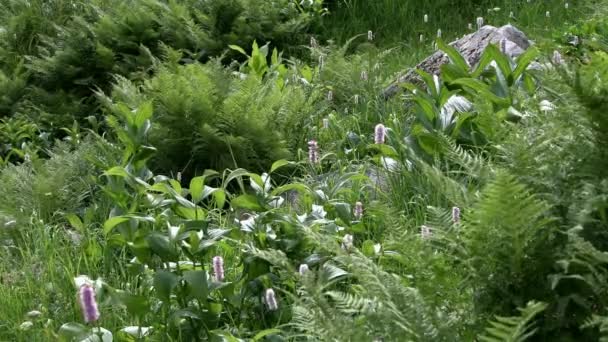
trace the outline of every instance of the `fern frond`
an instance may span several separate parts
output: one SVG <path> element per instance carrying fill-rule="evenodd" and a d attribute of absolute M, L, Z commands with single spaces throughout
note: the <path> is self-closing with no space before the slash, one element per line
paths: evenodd
<path fill-rule="evenodd" d="M 600 335 L 599 342 L 608 342 L 608 316 L 594 315 L 586 321 L 581 327 L 585 329 L 592 328 L 598 328 Z"/>
<path fill-rule="evenodd" d="M 497 316 L 495 321 L 490 322 L 491 327 L 486 328 L 487 335 L 483 335 L 479 337 L 481 341 L 488 342 L 522 342 L 527 340 L 535 334 L 538 329 L 534 327 L 533 318 L 547 307 L 547 304 L 540 302 L 529 302 L 525 308 L 518 310 L 522 313 L 518 316 L 508 317 L 501 317 Z"/>

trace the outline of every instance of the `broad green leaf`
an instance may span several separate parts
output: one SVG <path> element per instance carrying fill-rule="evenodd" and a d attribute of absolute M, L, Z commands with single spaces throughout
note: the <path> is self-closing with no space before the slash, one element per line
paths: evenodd
<path fill-rule="evenodd" d="M 200 202 L 203 197 L 203 194 L 205 178 L 204 176 L 201 176 L 197 177 L 193 177 L 190 183 L 189 189 L 192 199 L 193 202 L 196 203 Z"/>
<path fill-rule="evenodd" d="M 431 92 L 433 96 L 437 96 L 439 91 L 435 86 L 435 84 L 434 79 L 432 75 L 420 69 L 416 69 L 415 72 L 418 73 L 425 83 L 427 87 Z M 411 90 L 417 89 L 419 92 L 419 89 L 413 85 L 411 85 L 407 87 Z M 412 87 L 414 88 L 409 88 Z"/>
<path fill-rule="evenodd" d="M 190 294 L 202 302 L 206 302 L 209 291 L 207 280 L 208 278 L 207 271 L 202 270 L 184 271 L 183 277 L 189 286 Z"/>
<path fill-rule="evenodd" d="M 136 115 L 134 121 L 135 126 L 139 128 L 143 126 L 146 121 L 152 117 L 153 111 L 153 106 L 151 101 L 146 101 L 138 107 L 136 111 Z"/>
<path fill-rule="evenodd" d="M 153 232 L 146 236 L 146 240 L 152 252 L 158 255 L 164 261 L 169 261 L 178 262 L 178 253 L 175 248 L 170 242 L 169 237 L 157 232 Z"/>
<path fill-rule="evenodd" d="M 436 42 L 438 48 L 446 53 L 452 63 L 456 65 L 459 68 L 465 73 L 467 73 L 469 67 L 467 62 L 457 50 L 453 47 L 445 43 L 441 38 L 437 38 Z"/>
<path fill-rule="evenodd" d="M 179 277 L 175 274 L 164 270 L 160 270 L 155 273 L 153 283 L 157 294 L 159 298 L 165 302 L 165 304 L 169 304 L 170 298 L 171 293 L 179 281 Z"/>
<path fill-rule="evenodd" d="M 512 74 L 513 83 L 523 74 L 531 62 L 538 56 L 539 52 L 535 47 L 530 47 L 528 50 L 518 57 L 517 61 L 517 65 Z"/>
<path fill-rule="evenodd" d="M 417 136 L 418 143 L 423 150 L 427 153 L 432 156 L 437 156 L 441 149 L 441 144 L 437 137 L 431 134 L 427 133 L 423 133 Z"/>
<path fill-rule="evenodd" d="M 122 167 L 116 166 L 110 169 L 105 171 L 103 174 L 103 175 L 108 176 L 116 176 L 125 178 L 129 177 L 129 173 Z"/>
<path fill-rule="evenodd" d="M 129 220 L 130 218 L 126 216 L 114 216 L 116 217 L 112 217 L 105 221 L 104 225 L 103 230 L 105 234 L 109 234 L 116 226 Z"/>
<path fill-rule="evenodd" d="M 72 227 L 76 229 L 79 233 L 84 233 L 85 227 L 81 219 L 76 215 L 72 213 L 68 213 L 67 215 L 66 213 L 66 218 Z"/>
<path fill-rule="evenodd" d="M 511 65 L 507 56 L 501 52 L 497 46 L 493 44 L 489 44 L 486 49 L 491 57 L 496 63 L 496 64 L 504 76 L 504 77 L 508 77 L 511 73 Z"/>
<path fill-rule="evenodd" d="M 179 205 L 189 209 L 193 209 L 197 206 L 196 205 L 182 196 L 177 194 L 173 194 L 175 195 L 173 196 L 175 199 L 179 204 Z"/>
<path fill-rule="evenodd" d="M 293 183 L 291 184 L 287 184 L 276 188 L 272 191 L 272 195 L 279 195 L 285 192 L 289 191 L 294 190 L 300 193 L 308 193 L 312 192 L 312 190 L 304 184 L 300 183 Z"/>
<path fill-rule="evenodd" d="M 90 329 L 84 325 L 79 323 L 72 322 L 66 323 L 61 326 L 58 333 L 60 340 L 63 341 L 70 342 L 75 340 L 78 341 L 84 339 L 91 334 Z"/>
<path fill-rule="evenodd" d="M 398 157 L 398 153 L 397 152 L 392 146 L 385 144 L 373 144 L 369 145 L 369 150 L 374 151 L 378 151 L 382 156 L 389 157 L 394 157 L 392 158 Z"/>
<path fill-rule="evenodd" d="M 278 49 L 274 48 L 272 53 L 271 60 L 271 64 L 274 66 L 278 65 L 279 63 Z"/>
<path fill-rule="evenodd" d="M 254 195 L 246 194 L 237 197 L 231 200 L 231 205 L 235 208 L 240 208 L 247 209 L 255 211 L 263 211 L 265 210 L 264 206 L 259 203 L 258 198 Z"/>
<path fill-rule="evenodd" d="M 229 342 L 244 342 L 244 340 L 234 337 L 230 332 L 218 330 L 214 330 L 210 332 L 213 334 L 215 339 L 212 341 Z"/>
<path fill-rule="evenodd" d="M 452 82 L 451 84 L 459 85 L 467 87 L 473 90 L 481 96 L 490 101 L 500 105 L 510 105 L 510 100 L 507 98 L 502 98 L 498 96 L 493 93 L 488 89 L 488 85 L 479 80 L 470 78 L 462 78 Z"/>
<path fill-rule="evenodd" d="M 229 48 L 238 52 L 246 56 L 248 56 L 244 49 L 236 45 L 228 45 Z"/>
<path fill-rule="evenodd" d="M 282 159 L 284 160 L 279 160 L 273 163 L 271 167 L 270 172 L 271 173 L 282 167 L 290 164 L 290 162 L 286 160 Z"/>
<path fill-rule="evenodd" d="M 231 181 L 238 178 L 242 178 L 243 176 L 247 176 L 251 173 L 246 170 L 241 168 L 235 170 L 230 172 L 223 184 L 224 188 L 226 188 Z"/>
<path fill-rule="evenodd" d="M 150 304 L 148 298 L 144 296 L 139 295 L 135 295 L 121 290 L 116 290 L 112 295 L 113 300 L 120 304 L 125 306 L 128 313 L 135 316 L 142 317 L 149 313 L 150 308 Z"/>
<path fill-rule="evenodd" d="M 217 189 L 213 194 L 216 204 L 217 208 L 223 208 L 225 204 L 226 198 L 226 193 L 225 191 L 221 189 Z"/>
<path fill-rule="evenodd" d="M 282 331 L 279 329 L 273 328 L 275 329 L 269 329 L 263 330 L 257 333 L 253 338 L 253 342 L 259 341 L 263 338 L 269 335 L 276 334 L 280 334 Z"/>
<path fill-rule="evenodd" d="M 193 208 L 189 208 L 181 206 L 177 206 L 175 209 L 175 213 L 179 215 L 181 217 L 190 220 L 201 220 L 206 218 L 206 212 L 203 208 L 199 207 Z"/>
<path fill-rule="evenodd" d="M 370 240 L 365 240 L 362 245 L 361 250 L 363 254 L 369 257 L 371 257 L 375 255 L 374 244 L 374 242 Z"/>
<path fill-rule="evenodd" d="M 350 204 L 341 202 L 337 203 L 334 203 L 334 207 L 336 211 L 337 216 L 346 224 L 349 225 L 353 218 L 351 214 L 351 208 Z"/>
<path fill-rule="evenodd" d="M 172 187 L 176 192 L 176 193 L 181 195 L 182 193 L 182 189 L 181 185 L 178 181 L 173 179 L 170 179 L 168 180 Z"/>
<path fill-rule="evenodd" d="M 468 74 L 460 68 L 453 64 L 445 64 L 440 66 L 442 78 L 447 82 L 450 82 L 457 79 L 466 77 L 470 76 Z"/>

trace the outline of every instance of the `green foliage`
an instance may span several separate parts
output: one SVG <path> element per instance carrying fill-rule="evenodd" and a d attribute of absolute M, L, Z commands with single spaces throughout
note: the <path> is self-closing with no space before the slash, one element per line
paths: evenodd
<path fill-rule="evenodd" d="M 168 173 L 180 170 L 187 178 L 206 169 L 222 170 L 228 168 L 242 167 L 253 170 L 267 170 L 273 161 L 289 157 L 294 150 L 305 142 L 306 134 L 305 120 L 308 116 L 308 108 L 316 98 L 300 86 L 282 86 L 275 81 L 284 77 L 279 74 L 270 74 L 266 80 L 249 73 L 243 80 L 229 74 L 218 65 L 212 63 L 204 66 L 196 64 L 161 68 L 156 76 L 144 84 L 140 91 L 132 82 L 120 79 L 113 92 L 115 100 L 137 105 L 143 101 L 151 101 L 155 106 L 154 121 L 150 133 L 150 143 L 158 148 L 153 163 L 155 169 Z"/>
<path fill-rule="evenodd" d="M 89 138 L 83 140 L 75 151 L 66 143 L 60 144 L 50 152 L 50 157 L 46 160 L 33 159 L 29 162 L 18 165 L 10 165 L 1 170 L 0 176 L 4 197 L 0 204 L 2 219 L 5 223 L 11 220 L 17 220 L 17 232 L 33 215 L 45 221 L 62 219 L 56 216 L 62 212 L 70 212 L 79 210 L 88 204 L 92 199 L 96 182 L 95 176 L 101 168 L 113 163 L 116 155 L 112 147 L 102 140 L 95 138 Z"/>
<path fill-rule="evenodd" d="M 553 255 L 550 254 L 553 234 L 548 213 L 549 206 L 532 194 L 512 177 L 500 172 L 494 181 L 487 185 L 481 194 L 479 201 L 473 206 L 465 218 L 462 230 L 467 265 L 470 269 L 472 284 L 477 288 L 479 305 L 486 310 L 508 310 L 522 305 L 526 298 L 536 298 L 548 289 L 542 285 L 553 262 Z"/>
<path fill-rule="evenodd" d="M 28 75 L 11 86 L 11 92 L 3 95 L 2 108 L 10 115 L 24 112 L 23 107 L 34 109 L 25 113 L 48 126 L 60 127 L 67 126 L 75 118 L 82 122 L 84 118 L 96 112 L 98 106 L 92 93 L 96 87 L 107 92 L 115 74 L 139 82 L 147 78 L 157 60 L 167 46 L 185 53 L 182 62 L 205 61 L 220 55 L 232 44 L 249 47 L 255 41 L 270 42 L 281 50 L 304 42 L 297 33 L 306 31 L 320 13 L 320 3 L 307 7 L 296 6 L 289 0 L 274 1 L 268 4 L 247 0 L 215 1 L 170 1 L 156 0 L 134 1 L 99 0 L 95 1 L 35 1 L 30 5 L 24 0 L 12 0 L 0 9 L 0 15 L 9 23 L 2 31 L 2 35 L 10 38 L 4 41 L 4 53 L 8 58 L 3 77 L 17 77 L 20 64 L 26 60 Z M 41 22 L 34 20 L 38 17 L 46 18 Z"/>
<path fill-rule="evenodd" d="M 486 328 L 487 332 L 490 336 L 482 336 L 481 340 L 485 342 L 497 342 L 502 341 L 507 342 L 522 342 L 527 340 L 535 334 L 537 328 L 533 328 L 533 324 L 532 320 L 548 306 L 544 303 L 530 302 L 525 307 L 518 310 L 521 312 L 520 316 L 512 317 L 496 317 L 496 321 L 490 323 L 491 327 Z"/>
<path fill-rule="evenodd" d="M 223 341 L 371 341 L 449 341 L 598 340 L 605 335 L 607 273 L 606 211 L 605 146 L 605 55 L 602 20 L 578 27 L 583 43 L 564 64 L 547 63 L 542 35 L 579 14 L 545 4 L 505 2 L 489 11 L 485 1 L 464 4 L 467 14 L 445 23 L 446 3 L 330 1 L 174 0 L 119 1 L 115 0 L 11 0 L 0 3 L 0 115 L 0 141 L 3 152 L 0 251 L 0 340 L 81 340 L 112 332 L 114 340 Z M 521 28 L 533 22 L 539 29 L 530 33 L 540 46 L 512 61 L 491 45 L 472 70 L 450 46 L 437 42 L 453 62 L 443 67 L 441 78 L 421 73 L 425 85 L 403 98 L 383 99 L 382 90 L 405 67 L 433 51 L 429 38 L 441 27 L 446 38 L 463 32 L 452 28 L 481 15 L 490 25 L 506 21 L 505 11 L 515 12 L 509 20 Z M 341 25 L 341 15 L 366 12 L 342 31 L 373 31 L 368 41 L 361 34 L 346 42 L 323 44 L 332 29 L 317 35 L 304 47 L 325 4 L 336 13 L 332 25 Z M 100 319 L 85 325 L 75 295 L 83 281 L 94 286 Z M 384 31 L 371 23 L 380 18 L 385 30 L 396 24 L 408 34 L 398 48 L 382 46 Z M 314 138 L 318 148 L 309 160 L 303 147 Z M 374 139 L 378 122 L 386 126 L 385 139 Z M 374 16 L 390 7 L 392 16 Z"/>

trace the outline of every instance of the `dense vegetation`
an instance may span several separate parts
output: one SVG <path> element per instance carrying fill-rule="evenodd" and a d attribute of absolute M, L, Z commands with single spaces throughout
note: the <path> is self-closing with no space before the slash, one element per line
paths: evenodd
<path fill-rule="evenodd" d="M 0 186 L 0 341 L 608 341 L 608 90 L 608 5 L 601 1 L 565 1 L 273 0 L 6 0 L 0 3 Z M 490 44 L 478 65 L 469 66 L 445 41 L 473 32 L 478 18 L 495 27 L 510 22 L 527 33 L 536 44 L 514 59 Z M 423 85 L 406 84 L 399 95 L 386 100 L 381 90 L 436 48 L 451 57 L 439 76 L 420 73 Z"/>

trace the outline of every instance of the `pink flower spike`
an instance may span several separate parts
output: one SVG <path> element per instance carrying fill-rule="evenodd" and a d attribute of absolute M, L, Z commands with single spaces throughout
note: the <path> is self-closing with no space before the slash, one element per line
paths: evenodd
<path fill-rule="evenodd" d="M 452 220 L 454 224 L 458 224 L 460 221 L 460 209 L 457 207 L 453 207 L 452 210 Z"/>
<path fill-rule="evenodd" d="M 87 323 L 93 322 L 99 319 L 100 315 L 97 304 L 95 290 L 92 285 L 88 284 L 83 284 L 80 288 L 78 293 L 79 303 L 83 312 L 84 320 Z"/>
<path fill-rule="evenodd" d="M 215 278 L 218 282 L 222 282 L 224 279 L 224 271 L 223 258 L 220 256 L 217 256 L 213 257 L 213 266 Z"/>
<path fill-rule="evenodd" d="M 362 202 L 356 202 L 354 210 L 354 217 L 358 220 L 360 220 L 362 218 L 363 214 L 363 206 Z"/>
<path fill-rule="evenodd" d="M 274 311 L 278 309 L 278 304 L 274 290 L 270 288 L 265 291 L 265 302 L 267 306 L 270 311 Z"/>
<path fill-rule="evenodd" d="M 315 164 L 319 162 L 319 157 L 318 144 L 316 140 L 310 140 L 308 143 L 308 152 L 309 162 L 313 164 Z"/>
<path fill-rule="evenodd" d="M 386 133 L 386 129 L 384 125 L 382 124 L 377 124 L 375 127 L 375 131 L 374 138 L 375 144 L 383 144 L 385 143 Z"/>

